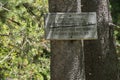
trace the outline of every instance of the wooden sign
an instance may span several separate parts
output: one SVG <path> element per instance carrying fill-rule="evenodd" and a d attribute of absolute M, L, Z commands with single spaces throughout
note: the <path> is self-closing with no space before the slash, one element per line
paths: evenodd
<path fill-rule="evenodd" d="M 51 40 L 75 40 L 88 39 L 86 40 L 91 39 L 97 39 L 97 24 L 96 13 L 94 12 L 89 12 L 87 13 L 48 13 L 45 17 L 45 38 Z"/>

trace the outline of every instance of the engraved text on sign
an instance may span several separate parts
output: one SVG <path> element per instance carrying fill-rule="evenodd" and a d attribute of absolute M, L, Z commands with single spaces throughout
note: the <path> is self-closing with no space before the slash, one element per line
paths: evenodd
<path fill-rule="evenodd" d="M 97 26 L 96 13 L 94 12 L 90 12 L 86 13 L 50 13 L 46 15 L 45 20 L 45 38 L 51 40 L 73 40 L 88 39 L 97 39 Z"/>

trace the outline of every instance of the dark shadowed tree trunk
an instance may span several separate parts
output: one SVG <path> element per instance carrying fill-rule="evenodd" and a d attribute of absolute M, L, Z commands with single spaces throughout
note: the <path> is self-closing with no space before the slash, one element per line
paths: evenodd
<path fill-rule="evenodd" d="M 74 41 L 76 40 L 72 41 L 67 40 L 65 41 L 58 41 L 52 40 L 51 43 L 51 50 L 52 54 L 51 59 L 51 80 L 85 80 L 84 67 L 84 56 L 82 52 L 83 52 L 82 48 L 82 44 L 81 41 Z M 53 13 L 60 12 L 81 12 L 80 0 L 49 0 L 49 12 Z"/>
<path fill-rule="evenodd" d="M 97 12 L 98 29 L 98 38 L 99 36 L 98 40 L 89 40 L 84 42 L 84 46 L 85 60 L 85 66 L 86 80 L 119 80 L 118 77 L 117 60 L 116 52 L 114 43 L 113 32 L 113 26 L 109 24 L 113 22 L 112 21 L 109 8 L 109 1 L 107 0 L 82 0 L 82 11 L 85 12 Z"/>

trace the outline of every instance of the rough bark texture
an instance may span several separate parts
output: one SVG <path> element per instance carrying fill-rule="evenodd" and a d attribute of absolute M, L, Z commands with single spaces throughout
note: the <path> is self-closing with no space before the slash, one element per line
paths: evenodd
<path fill-rule="evenodd" d="M 82 52 L 82 45 L 81 41 L 57 41 L 53 40 L 52 42 L 51 40 L 51 50 L 52 54 L 51 59 L 51 80 L 85 80 L 84 67 L 84 56 Z M 49 0 L 49 12 L 53 13 L 56 12 L 79 12 L 81 11 L 80 6 L 80 0 Z"/>
<path fill-rule="evenodd" d="M 52 51 L 51 66 L 51 80 L 85 80 L 84 77 L 85 76 L 84 73 L 84 63 L 83 54 L 79 54 L 82 53 L 81 46 L 81 42 L 79 41 L 72 41 L 74 42 L 66 41 L 52 41 L 51 43 Z"/>
<path fill-rule="evenodd" d="M 82 11 L 85 12 L 97 12 L 98 29 L 98 35 L 99 39 L 97 40 L 91 40 L 93 41 L 89 40 L 84 42 L 84 46 L 85 60 L 85 66 L 86 80 L 119 80 L 118 76 L 117 61 L 116 51 L 115 48 L 113 34 L 113 27 L 111 26 L 109 26 L 109 22 L 110 24 L 112 20 L 111 17 L 108 6 L 109 6 L 109 4 L 108 0 L 82 0 L 82 6 L 83 4 Z"/>

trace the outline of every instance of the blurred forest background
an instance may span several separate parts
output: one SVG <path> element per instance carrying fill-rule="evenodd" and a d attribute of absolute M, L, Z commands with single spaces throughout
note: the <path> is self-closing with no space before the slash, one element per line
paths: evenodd
<path fill-rule="evenodd" d="M 48 0 L 0 0 L 0 80 L 5 80 L 9 79 L 14 80 L 50 80 L 50 48 L 49 41 L 45 40 L 44 37 L 44 14 L 48 12 Z M 115 29 L 114 34 L 116 41 L 116 47 L 117 53 L 120 57 L 120 0 L 110 0 L 111 4 L 109 7 L 110 7 L 113 19 L 114 24 L 116 25 L 114 29 Z"/>

